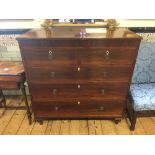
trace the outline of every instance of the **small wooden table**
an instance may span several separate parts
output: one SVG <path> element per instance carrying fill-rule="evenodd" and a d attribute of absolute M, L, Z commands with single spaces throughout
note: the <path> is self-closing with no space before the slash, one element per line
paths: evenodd
<path fill-rule="evenodd" d="M 28 102 L 24 84 L 26 79 L 25 76 L 24 68 L 23 67 L 22 62 L 15 62 L 7 61 L 4 61 L 0 62 L 0 108 L 11 109 L 27 109 L 27 113 L 30 125 L 32 121 L 31 117 L 31 113 L 30 108 Z M 3 93 L 3 90 L 9 90 L 12 89 L 21 89 L 25 102 L 25 106 L 10 106 L 6 105 L 6 101 L 5 97 Z"/>

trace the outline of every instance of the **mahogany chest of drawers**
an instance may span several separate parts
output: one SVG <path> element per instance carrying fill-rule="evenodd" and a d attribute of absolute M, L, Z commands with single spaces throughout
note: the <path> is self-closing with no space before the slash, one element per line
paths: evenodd
<path fill-rule="evenodd" d="M 132 75 L 139 46 L 141 39 L 138 35 L 126 29 L 120 28 L 103 29 L 99 28 L 95 28 L 91 29 L 87 28 L 52 28 L 47 30 L 41 29 L 32 30 L 18 37 L 17 39 L 19 43 L 27 79 L 31 96 L 32 108 L 34 114 L 35 120 L 41 121 L 44 119 L 63 119 L 68 118 L 72 119 L 81 118 L 98 118 L 120 120 L 123 114 L 126 104 L 126 100 Z"/>

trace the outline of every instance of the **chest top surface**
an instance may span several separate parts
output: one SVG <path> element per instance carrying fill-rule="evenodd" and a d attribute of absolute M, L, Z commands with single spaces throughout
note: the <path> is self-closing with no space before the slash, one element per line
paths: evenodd
<path fill-rule="evenodd" d="M 79 28 L 71 27 L 73 28 L 58 27 L 54 27 L 56 28 L 44 29 L 33 29 L 21 35 L 16 39 L 18 40 L 37 39 L 46 39 L 50 40 L 55 39 L 67 39 L 76 40 L 95 39 L 142 39 L 140 36 L 133 32 L 125 28 L 81 28 L 83 27 Z"/>

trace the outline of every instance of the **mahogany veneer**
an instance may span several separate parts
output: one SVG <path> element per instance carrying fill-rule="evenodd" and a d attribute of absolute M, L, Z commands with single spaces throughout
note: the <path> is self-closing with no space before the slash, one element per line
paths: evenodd
<path fill-rule="evenodd" d="M 80 118 L 108 118 L 116 120 L 121 119 L 126 105 L 126 99 L 134 67 L 141 38 L 136 34 L 126 29 L 121 28 L 101 29 L 104 31 L 100 33 L 94 32 L 88 33 L 87 28 L 52 28 L 47 30 L 43 29 L 35 29 L 25 33 L 17 38 L 20 48 L 23 60 L 27 78 L 31 95 L 32 106 L 34 114 L 35 120 L 42 121 L 43 119 Z M 93 29 L 98 30 L 98 27 Z"/>

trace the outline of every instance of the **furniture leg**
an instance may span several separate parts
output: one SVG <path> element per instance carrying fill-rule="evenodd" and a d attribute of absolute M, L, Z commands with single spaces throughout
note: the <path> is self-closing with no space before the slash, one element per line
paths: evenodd
<path fill-rule="evenodd" d="M 30 108 L 28 102 L 26 93 L 25 88 L 24 82 L 23 84 L 22 82 L 21 87 L 22 93 L 24 97 L 26 108 L 27 106 L 27 114 L 30 126 L 32 123 L 32 114 L 30 110 Z"/>
<path fill-rule="evenodd" d="M 34 120 L 39 123 L 41 125 L 43 125 L 43 119 L 37 118 Z"/>
<path fill-rule="evenodd" d="M 135 128 L 136 121 L 137 117 L 137 112 L 135 111 L 133 111 L 133 115 L 132 116 L 130 130 L 132 130 L 132 132 Z"/>
<path fill-rule="evenodd" d="M 121 118 L 116 118 L 113 120 L 115 124 L 118 124 L 121 120 Z"/>
<path fill-rule="evenodd" d="M 2 99 L 1 103 L 2 107 L 6 108 L 6 100 L 2 90 L 0 90 L 0 95 L 2 98 Z"/>

